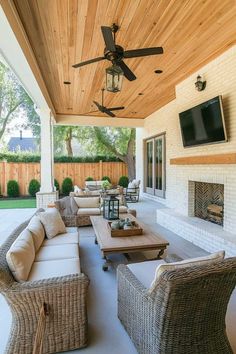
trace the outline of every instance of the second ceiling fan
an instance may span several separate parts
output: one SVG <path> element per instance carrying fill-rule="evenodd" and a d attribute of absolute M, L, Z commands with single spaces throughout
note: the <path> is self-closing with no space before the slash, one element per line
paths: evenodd
<path fill-rule="evenodd" d="M 114 113 L 111 111 L 121 110 L 125 108 L 124 106 L 116 107 L 106 108 L 108 107 L 104 106 L 104 93 L 105 89 L 104 88 L 100 91 L 102 91 L 102 102 L 100 105 L 98 102 L 94 101 L 93 102 L 97 107 L 99 111 L 106 114 L 111 117 L 116 117 Z"/>
<path fill-rule="evenodd" d="M 74 69 L 80 67 L 96 62 L 101 61 L 106 59 L 110 61 L 114 64 L 120 67 L 123 72 L 125 77 L 130 81 L 136 80 L 135 74 L 131 70 L 125 63 L 123 59 L 129 58 L 133 58 L 147 56 L 161 54 L 163 54 L 163 47 L 158 47 L 144 48 L 129 50 L 125 50 L 119 45 L 115 44 L 115 34 L 119 28 L 115 23 L 111 27 L 101 26 L 102 35 L 105 43 L 104 56 L 99 57 L 78 63 L 73 65 Z"/>

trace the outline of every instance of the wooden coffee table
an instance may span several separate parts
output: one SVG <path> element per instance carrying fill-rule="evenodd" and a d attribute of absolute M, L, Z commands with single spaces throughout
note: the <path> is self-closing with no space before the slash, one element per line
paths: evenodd
<path fill-rule="evenodd" d="M 169 244 L 165 239 L 149 230 L 147 226 L 130 214 L 122 214 L 122 219 L 127 217 L 137 222 L 143 229 L 143 234 L 141 235 L 133 236 L 111 237 L 110 232 L 108 226 L 108 221 L 101 216 L 90 216 L 91 221 L 95 234 L 95 243 L 98 243 L 103 257 L 105 261 L 103 265 L 103 269 L 104 271 L 108 270 L 109 260 L 107 257 L 110 254 L 118 253 L 127 254 L 132 253 L 130 252 L 157 250 L 157 260 L 164 252 L 164 251 Z"/>

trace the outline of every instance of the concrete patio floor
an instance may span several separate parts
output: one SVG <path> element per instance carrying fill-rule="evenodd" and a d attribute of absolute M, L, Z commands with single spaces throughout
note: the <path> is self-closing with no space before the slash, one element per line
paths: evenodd
<path fill-rule="evenodd" d="M 101 259 L 98 246 L 94 244 L 94 236 L 92 227 L 82 227 L 80 230 L 80 245 L 81 263 L 83 271 L 89 276 L 91 282 L 89 289 L 88 305 L 89 327 L 90 338 L 88 347 L 83 349 L 74 351 L 76 353 L 95 354 L 122 354 L 133 354 L 137 353 L 131 341 L 116 316 L 116 275 L 115 266 L 105 273 L 102 269 L 103 260 Z M 138 217 L 154 231 L 159 233 L 171 243 L 168 249 L 168 253 L 175 253 L 184 258 L 199 257 L 208 253 L 203 250 L 173 233 L 156 224 L 155 219 L 155 212 L 157 208 L 164 208 L 161 204 L 148 200 L 143 200 L 140 202 L 129 206 L 137 210 Z M 34 209 L 16 209 L 14 210 L 0 210 L 0 244 L 4 241 L 11 231 L 22 221 L 30 217 L 33 213 Z M 0 354 L 4 353 L 4 349 L 8 338 L 11 320 L 11 315 L 4 298 L 0 295 Z M 236 292 L 234 292 L 229 305 L 227 315 L 227 330 L 228 336 L 234 351 L 236 354 L 235 322 L 236 324 Z M 117 256 L 113 258 L 114 265 L 122 262 L 122 257 Z"/>

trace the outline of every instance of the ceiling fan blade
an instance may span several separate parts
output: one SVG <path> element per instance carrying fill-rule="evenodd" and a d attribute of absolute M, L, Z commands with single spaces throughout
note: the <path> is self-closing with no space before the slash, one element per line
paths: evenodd
<path fill-rule="evenodd" d="M 114 114 L 109 110 L 105 107 L 104 106 L 104 111 L 103 112 L 111 117 L 115 117 L 115 114 Z"/>
<path fill-rule="evenodd" d="M 125 107 L 121 106 L 120 107 L 106 108 L 110 111 L 121 110 L 125 109 Z"/>
<path fill-rule="evenodd" d="M 99 110 L 99 111 L 103 112 L 103 109 L 106 107 L 101 106 L 98 102 L 94 101 L 93 102 L 97 107 Z"/>
<path fill-rule="evenodd" d="M 92 59 L 76 64 L 72 65 L 72 67 L 76 68 L 89 64 L 100 61 L 106 59 L 105 57 L 99 57 Z"/>
<path fill-rule="evenodd" d="M 136 79 L 136 76 L 134 74 L 124 62 L 124 61 L 121 60 L 121 61 L 116 64 L 119 65 L 123 71 L 124 72 L 124 76 L 130 81 L 132 81 Z"/>
<path fill-rule="evenodd" d="M 113 37 L 112 30 L 110 27 L 102 26 L 101 25 L 101 29 L 103 36 L 107 51 L 108 50 L 114 52 L 116 51 L 115 44 Z"/>
<path fill-rule="evenodd" d="M 150 48 L 146 48 L 130 50 L 124 51 L 124 58 L 132 58 L 137 57 L 148 56 L 160 54 L 163 54 L 163 48 L 161 47 L 152 47 Z"/>

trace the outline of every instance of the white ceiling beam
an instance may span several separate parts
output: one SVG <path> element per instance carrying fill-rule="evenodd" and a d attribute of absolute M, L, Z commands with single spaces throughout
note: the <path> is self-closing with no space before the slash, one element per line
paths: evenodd
<path fill-rule="evenodd" d="M 67 125 L 84 126 L 113 127 L 128 127 L 132 128 L 143 127 L 144 125 L 144 119 L 126 118 L 114 118 L 94 116 L 72 115 L 62 115 L 58 114 L 57 116 L 56 114 L 56 124 L 59 125 Z"/>

